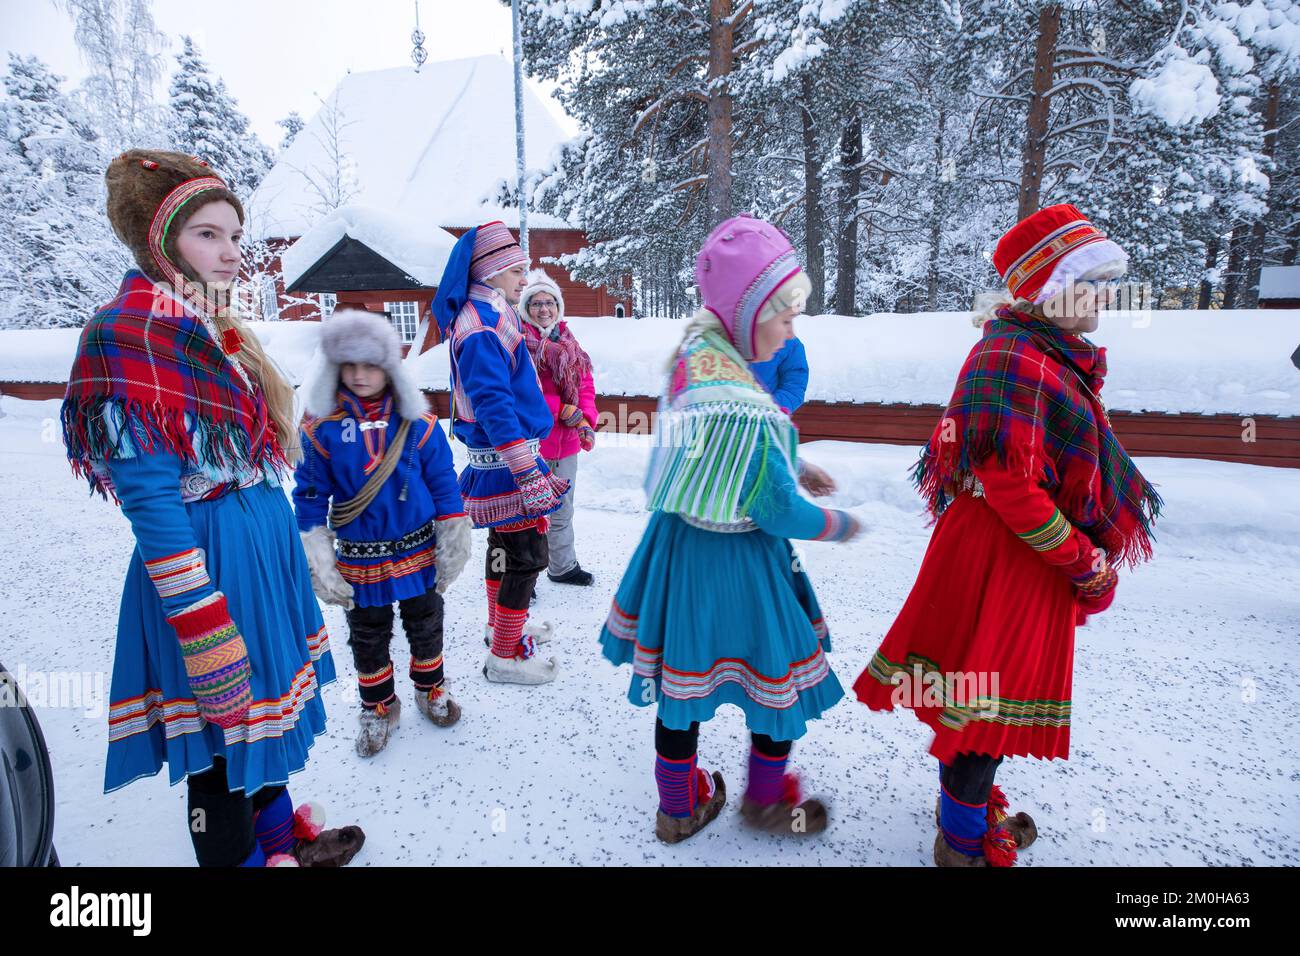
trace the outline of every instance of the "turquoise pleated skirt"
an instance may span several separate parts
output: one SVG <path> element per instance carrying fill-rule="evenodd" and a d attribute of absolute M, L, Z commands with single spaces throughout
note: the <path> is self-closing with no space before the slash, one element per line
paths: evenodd
<path fill-rule="evenodd" d="M 832 643 L 809 578 L 796 559 L 789 541 L 758 530 L 735 533 L 710 531 L 691 525 L 672 513 L 655 512 L 629 565 L 600 636 L 604 656 L 614 664 L 633 663 L 628 699 L 637 706 L 657 704 L 659 717 L 668 728 L 684 730 L 694 721 L 707 722 L 722 704 L 734 704 L 744 711 L 749 730 L 780 740 L 795 740 L 805 735 L 808 721 L 818 717 L 840 700 L 844 691 L 825 657 Z"/>
<path fill-rule="evenodd" d="M 214 500 L 186 504 L 198 547 L 204 549 L 208 574 L 216 588 L 226 595 L 232 617 L 245 642 L 250 662 L 253 703 L 242 724 L 225 730 L 201 719 L 188 683 L 175 631 L 166 620 L 158 594 L 137 549 L 131 560 L 122 595 L 110 693 L 106 793 L 158 772 L 166 762 L 171 785 L 213 766 L 215 756 L 225 757 L 230 788 L 250 795 L 265 785 L 286 784 L 289 774 L 304 768 L 313 739 L 324 732 L 326 720 L 319 689 L 337 676 L 322 616 L 311 587 L 309 571 L 289 504 L 281 489 L 265 483 Z"/>

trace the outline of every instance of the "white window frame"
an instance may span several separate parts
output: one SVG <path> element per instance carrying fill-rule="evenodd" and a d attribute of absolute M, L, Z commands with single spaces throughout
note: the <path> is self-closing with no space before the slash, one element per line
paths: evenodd
<path fill-rule="evenodd" d="M 275 279 L 271 276 L 263 276 L 261 282 L 261 317 L 263 321 L 276 321 L 280 320 L 279 302 Z"/>
<path fill-rule="evenodd" d="M 337 307 L 337 295 L 330 293 L 320 293 L 319 308 L 322 322 L 331 317 Z"/>
<path fill-rule="evenodd" d="M 388 313 L 390 321 L 397 330 L 403 344 L 410 344 L 414 343 L 420 320 L 420 305 L 418 301 L 396 301 L 384 303 L 384 309 Z"/>

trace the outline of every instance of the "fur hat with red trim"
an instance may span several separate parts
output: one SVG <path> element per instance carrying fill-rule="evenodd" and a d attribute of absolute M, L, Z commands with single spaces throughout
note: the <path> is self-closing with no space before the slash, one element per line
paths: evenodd
<path fill-rule="evenodd" d="M 108 190 L 107 203 L 108 218 L 116 235 L 129 248 L 141 270 L 154 281 L 163 281 L 168 278 L 150 248 L 150 227 L 160 206 L 182 184 L 192 180 L 213 179 L 212 188 L 197 192 L 174 212 L 164 248 L 171 261 L 176 262 L 175 239 L 186 221 L 202 206 L 215 200 L 225 200 L 233 206 L 241 223 L 245 221 L 245 211 L 240 201 L 203 159 L 181 153 L 156 150 L 133 149 L 120 154 L 110 163 L 105 175 Z"/>
<path fill-rule="evenodd" d="M 1041 304 L 1068 287 L 1075 280 L 1105 272 L 1116 278 L 1127 268 L 1128 254 L 1098 229 L 1073 204 L 1058 204 L 1043 208 L 1021 221 L 1000 238 L 993 256 L 993 263 L 1013 297 Z"/>

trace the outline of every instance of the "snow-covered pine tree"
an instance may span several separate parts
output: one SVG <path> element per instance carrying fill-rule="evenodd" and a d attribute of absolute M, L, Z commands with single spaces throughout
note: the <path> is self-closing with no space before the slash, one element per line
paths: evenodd
<path fill-rule="evenodd" d="M 628 272 L 634 276 L 637 312 L 682 315 L 695 307 L 687 292 L 692 281 L 694 252 L 715 223 L 736 210 L 753 208 L 751 165 L 762 155 L 763 128 L 731 94 L 754 46 L 751 0 L 607 0 L 577 5 L 557 0 L 526 0 L 523 12 L 525 58 L 533 76 L 560 82 L 557 97 L 589 133 L 566 151 L 558 167 L 540 183 L 532 201 L 540 210 L 558 213 L 583 226 L 593 241 L 591 247 L 563 260 L 580 280 L 615 287 Z"/>
<path fill-rule="evenodd" d="M 0 148 L 0 327 L 82 326 L 97 306 L 108 300 L 130 261 L 102 215 L 88 215 L 87 210 L 103 210 L 103 170 L 108 160 L 103 143 L 78 103 L 62 92 L 62 79 L 36 58 L 10 55 L 0 107 L 0 119 L 8 135 Z"/>
<path fill-rule="evenodd" d="M 129 148 L 166 148 L 166 111 L 159 108 L 155 101 L 156 88 L 164 73 L 163 51 L 168 39 L 154 24 L 150 0 L 56 0 L 67 9 L 75 24 L 74 37 L 80 53 L 90 72 L 83 86 L 97 126 L 108 145 L 106 151 L 110 156 Z"/>
<path fill-rule="evenodd" d="M 1297 155 L 1279 146 L 1289 128 L 1288 119 L 1294 120 L 1295 88 L 1300 77 L 1300 5 L 1291 0 L 1261 0 L 1247 7 L 1227 2 L 1213 2 L 1210 24 L 1220 23 L 1231 29 L 1217 32 L 1231 53 L 1237 39 L 1248 50 L 1261 86 L 1254 104 L 1262 135 L 1262 166 L 1267 179 L 1263 184 L 1261 200 L 1268 208 L 1254 217 L 1247 242 L 1244 285 L 1240 290 L 1240 305 L 1249 309 L 1258 305 L 1260 270 L 1270 257 L 1270 239 L 1284 248 L 1286 234 L 1300 232 L 1295 226 L 1294 183 Z M 1213 41 L 1216 35 L 1208 25 L 1204 30 Z M 1284 106 L 1284 98 L 1290 106 L 1289 112 Z"/>
<path fill-rule="evenodd" d="M 964 24 L 957 5 L 918 6 L 861 1 L 820 5 L 791 1 L 764 4 L 756 32 L 767 41 L 757 54 L 767 88 L 756 91 L 770 101 L 799 101 L 799 89 L 810 91 L 824 142 L 813 144 L 831 201 L 821 203 L 834 245 L 835 311 L 853 312 L 859 304 L 870 310 L 961 308 L 989 281 L 987 196 L 969 140 L 973 62 L 951 55 Z"/>
<path fill-rule="evenodd" d="M 305 127 L 305 123 L 297 111 L 291 111 L 287 116 L 277 121 L 276 125 L 285 130 L 278 148 L 280 152 L 287 150 L 297 136 Z"/>
<path fill-rule="evenodd" d="M 182 36 L 182 48 L 176 57 L 178 66 L 170 85 L 171 132 L 173 148 L 200 157 L 224 178 L 237 195 L 248 196 L 271 166 L 271 153 L 249 129 L 249 122 L 219 78 L 215 78 L 191 37 Z"/>

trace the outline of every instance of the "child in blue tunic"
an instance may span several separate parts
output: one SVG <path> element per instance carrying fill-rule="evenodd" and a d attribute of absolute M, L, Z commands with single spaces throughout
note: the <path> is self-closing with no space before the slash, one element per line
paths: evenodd
<path fill-rule="evenodd" d="M 797 778 L 785 770 L 793 740 L 844 694 L 825 657 L 831 640 L 810 582 L 787 538 L 846 541 L 858 534 L 859 524 L 849 513 L 819 508 L 799 497 L 795 477 L 811 490 L 834 490 L 824 471 L 797 461 L 797 435 L 789 418 L 756 380 L 746 363 L 770 357 L 792 334 L 792 321 L 811 288 L 787 239 L 774 225 L 740 216 L 716 227 L 697 258 L 697 280 L 704 302 L 673 360 L 646 485 L 652 518 L 622 580 L 600 639 L 609 661 L 634 664 L 629 699 L 639 707 L 657 703 L 655 776 L 659 794 L 656 835 L 669 844 L 689 837 L 715 818 L 725 801 L 724 780 L 697 767 L 698 728 L 725 702 L 741 707 L 752 735 L 748 784 L 740 812 L 746 824 L 772 832 L 815 833 L 828 825 L 824 804 L 800 797 Z"/>
<path fill-rule="evenodd" d="M 295 511 L 319 597 L 346 607 L 361 704 L 357 753 L 368 758 L 384 748 L 401 715 L 390 650 L 396 601 L 411 651 L 409 672 L 418 709 L 436 726 L 449 727 L 462 715 L 443 673 L 443 592 L 459 574 L 469 554 L 469 520 L 464 511 L 448 441 L 420 390 L 404 371 L 398 334 L 385 318 L 355 309 L 338 311 L 323 325 L 319 364 L 304 383 L 303 461 L 296 471 Z"/>
<path fill-rule="evenodd" d="M 243 206 L 203 162 L 179 153 L 132 150 L 114 159 L 107 172 L 109 218 L 141 268 L 128 273 L 115 299 L 97 313 L 83 329 L 62 410 L 63 434 L 74 471 L 89 478 L 91 488 L 119 502 L 136 538 L 121 600 L 112 676 L 105 790 L 114 790 L 168 766 L 170 782 L 187 781 L 191 838 L 199 865 L 343 865 L 360 849 L 364 836 L 356 826 L 322 832 L 320 814 L 310 803 L 294 809 L 284 784 L 307 763 L 309 750 L 326 723 L 319 689 L 336 677 L 327 635 L 279 474 L 299 452 L 292 412 L 293 394 L 249 330 L 221 304 L 238 266 Z"/>

